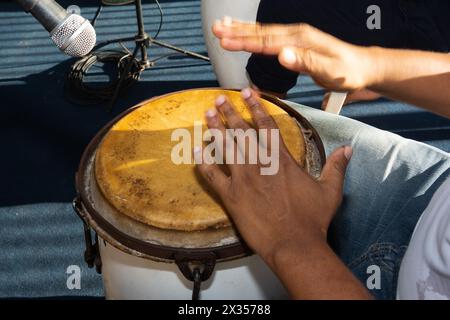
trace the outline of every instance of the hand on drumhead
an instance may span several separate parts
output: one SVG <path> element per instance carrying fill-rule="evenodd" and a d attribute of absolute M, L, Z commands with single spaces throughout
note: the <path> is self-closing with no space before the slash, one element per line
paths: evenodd
<path fill-rule="evenodd" d="M 225 162 L 229 170 L 227 175 L 217 164 L 205 164 L 206 153 L 199 147 L 194 148 L 194 157 L 201 174 L 220 197 L 236 227 L 249 246 L 264 259 L 283 281 L 283 277 L 288 277 L 288 272 L 284 268 L 294 261 L 298 267 L 298 260 L 310 260 L 310 253 L 315 247 L 332 255 L 330 259 L 336 259 L 327 245 L 327 232 L 331 221 L 341 201 L 345 172 L 353 150 L 348 146 L 337 149 L 329 157 L 319 180 L 312 179 L 293 159 L 282 141 L 276 144 L 274 139 L 266 144 L 268 153 L 273 154 L 279 148 L 279 165 L 276 174 L 264 175 L 257 169 L 263 166 L 260 162 L 256 164 L 238 164 Z M 221 95 L 216 102 L 216 108 L 207 112 L 206 116 L 208 128 L 220 130 L 225 135 L 227 129 L 240 129 L 244 132 L 253 129 L 239 114 L 225 97 Z M 241 94 L 252 115 L 254 125 L 259 133 L 262 129 L 277 130 L 277 126 L 272 117 L 268 115 L 259 101 L 258 95 L 250 89 L 244 89 Z M 236 145 L 238 140 L 233 139 L 233 147 L 223 145 L 226 154 L 231 148 L 238 150 L 247 150 L 247 146 Z M 284 282 L 288 289 L 294 297 L 300 297 L 294 286 Z M 257 138 L 257 135 L 248 135 L 252 138 Z M 301 272 L 308 272 L 307 267 Z M 327 260 L 325 255 L 322 260 Z"/>
<path fill-rule="evenodd" d="M 291 24 L 287 25 L 250 23 L 239 22 L 227 17 L 221 21 L 217 21 L 213 26 L 213 33 L 218 37 L 223 48 L 232 51 L 245 51 L 268 55 L 277 55 L 280 62 L 286 68 L 296 72 L 309 74 L 320 86 L 333 91 L 352 91 L 362 89 L 374 83 L 380 75 L 377 65 L 373 63 L 371 48 L 356 46 L 342 41 L 307 24 Z"/>

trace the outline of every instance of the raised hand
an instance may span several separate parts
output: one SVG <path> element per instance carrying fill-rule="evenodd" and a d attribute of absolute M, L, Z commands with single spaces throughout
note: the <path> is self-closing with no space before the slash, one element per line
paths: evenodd
<path fill-rule="evenodd" d="M 309 74 L 318 84 L 327 89 L 337 91 L 351 91 L 363 89 L 375 82 L 379 74 L 371 58 L 370 49 L 349 44 L 306 24 L 295 24 L 287 25 L 248 23 L 235 21 L 230 18 L 225 18 L 221 21 L 217 21 L 213 26 L 213 32 L 220 40 L 221 46 L 225 49 L 233 51 L 245 51 L 268 55 L 277 55 L 281 64 L 288 69 L 301 73 Z"/>

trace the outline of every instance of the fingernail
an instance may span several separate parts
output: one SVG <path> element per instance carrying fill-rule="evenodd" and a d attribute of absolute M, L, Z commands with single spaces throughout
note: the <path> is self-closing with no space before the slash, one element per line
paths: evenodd
<path fill-rule="evenodd" d="M 219 20 L 215 20 L 214 25 L 213 23 L 213 28 L 218 29 L 222 29 L 222 22 Z"/>
<path fill-rule="evenodd" d="M 195 164 L 201 164 L 202 162 L 202 151 L 201 153 L 202 148 L 200 146 L 196 146 L 193 148 L 194 160 Z"/>
<path fill-rule="evenodd" d="M 350 160 L 352 156 L 353 152 L 353 151 L 352 147 L 349 146 L 345 146 L 344 149 L 344 156 L 348 159 L 346 160 Z"/>
<path fill-rule="evenodd" d="M 228 16 L 224 16 L 222 22 L 224 26 L 231 26 L 233 21 L 232 17 Z"/>
<path fill-rule="evenodd" d="M 216 104 L 216 106 L 220 106 L 224 104 L 226 101 L 226 97 L 223 95 L 219 95 L 221 96 L 218 96 L 215 102 Z"/>
<path fill-rule="evenodd" d="M 211 118 L 215 117 L 217 114 L 217 113 L 216 109 L 209 109 L 206 113 L 206 117 Z"/>
<path fill-rule="evenodd" d="M 247 99 L 251 97 L 252 93 L 250 88 L 246 88 L 242 90 L 241 93 L 242 98 Z"/>
<path fill-rule="evenodd" d="M 290 49 L 284 49 L 282 53 L 282 57 L 284 61 L 288 64 L 295 64 L 297 59 L 294 51 Z"/>

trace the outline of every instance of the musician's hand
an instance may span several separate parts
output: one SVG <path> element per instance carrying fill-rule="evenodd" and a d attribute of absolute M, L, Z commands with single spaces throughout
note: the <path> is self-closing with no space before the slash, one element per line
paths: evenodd
<path fill-rule="evenodd" d="M 242 164 L 228 164 L 230 176 L 226 175 L 217 165 L 200 164 L 198 167 L 202 175 L 219 195 L 236 226 L 248 245 L 264 259 L 269 265 L 274 266 L 277 254 L 311 246 L 319 242 L 326 245 L 327 230 L 336 210 L 341 203 L 343 182 L 347 165 L 353 150 L 348 146 L 337 149 L 328 159 L 320 179 L 315 180 L 293 159 L 282 141 L 280 135 L 279 158 L 279 172 L 274 175 L 261 175 L 260 165 Z M 258 129 L 272 130 L 277 128 L 276 124 L 259 103 L 258 95 L 253 91 L 246 89 L 243 94 Z M 249 126 L 239 115 L 231 104 L 222 97 L 216 102 L 216 106 L 230 128 L 248 130 Z M 218 129 L 224 132 L 225 126 L 218 113 L 212 110 L 206 114 L 208 128 Z M 201 153 L 197 150 L 194 154 L 197 163 L 203 162 Z"/>
<path fill-rule="evenodd" d="M 269 55 L 277 55 L 281 64 L 288 69 L 298 72 L 309 74 L 318 84 L 327 89 L 335 91 L 352 91 L 365 88 L 378 80 L 380 73 L 373 61 L 371 48 L 357 46 L 347 43 L 306 24 L 292 24 L 288 25 L 244 23 L 232 20 L 228 17 L 216 22 L 213 27 L 213 33 L 219 38 L 223 48 L 233 51 L 244 51 Z"/>
<path fill-rule="evenodd" d="M 261 175 L 261 164 L 227 164 L 229 175 L 222 171 L 217 164 L 206 164 L 203 160 L 208 157 L 198 148 L 194 148 L 194 156 L 201 174 L 221 198 L 228 212 L 240 233 L 250 247 L 264 259 L 285 285 L 293 298 L 329 299 L 360 299 L 371 298 L 367 291 L 336 256 L 327 244 L 327 232 L 331 221 L 341 201 L 345 171 L 352 154 L 352 148 L 347 146 L 339 148 L 330 155 L 319 179 L 313 179 L 297 163 L 291 156 L 280 137 L 279 147 L 271 138 L 266 144 L 268 155 L 279 149 L 279 171 L 273 175 Z M 225 119 L 228 127 L 245 131 L 253 129 L 240 116 L 223 95 L 217 99 L 216 104 L 219 114 L 213 109 L 206 114 L 208 128 L 220 130 L 224 137 L 226 128 L 221 116 Z M 260 104 L 258 94 L 246 88 L 242 93 L 257 129 L 268 131 L 268 136 L 277 129 L 276 124 Z M 248 150 L 247 146 L 238 145 L 233 139 L 233 150 Z M 249 134 L 250 139 L 257 139 L 257 135 Z M 225 148 L 225 154 L 231 149 Z"/>

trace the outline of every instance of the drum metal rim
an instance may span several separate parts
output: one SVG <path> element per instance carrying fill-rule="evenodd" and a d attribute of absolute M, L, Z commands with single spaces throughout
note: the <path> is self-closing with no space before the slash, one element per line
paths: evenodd
<path fill-rule="evenodd" d="M 165 262 L 176 262 L 177 260 L 190 259 L 194 261 L 210 260 L 212 255 L 216 261 L 222 261 L 235 259 L 252 254 L 251 250 L 241 241 L 231 244 L 208 248 L 189 248 L 171 247 L 162 245 L 152 244 L 128 235 L 115 227 L 102 216 L 92 205 L 88 199 L 86 188 L 82 187 L 84 184 L 84 178 L 89 160 L 96 151 L 103 138 L 109 131 L 111 127 L 124 117 L 138 108 L 152 101 L 174 94 L 175 93 L 168 93 L 144 101 L 124 111 L 109 122 L 98 132 L 90 142 L 83 153 L 76 176 L 77 205 L 75 205 L 77 212 L 85 223 L 90 226 L 105 240 L 118 249 L 132 255 L 154 260 Z M 317 132 L 311 124 L 306 119 L 290 106 L 279 99 L 273 96 L 266 94 L 261 94 L 262 98 L 278 106 L 299 122 L 301 126 L 309 130 L 319 153 L 322 168 L 326 158 L 323 144 Z M 196 88 L 175 92 L 180 93 L 195 90 L 217 90 L 221 88 Z M 221 89 L 223 90 L 240 91 L 235 89 Z"/>

